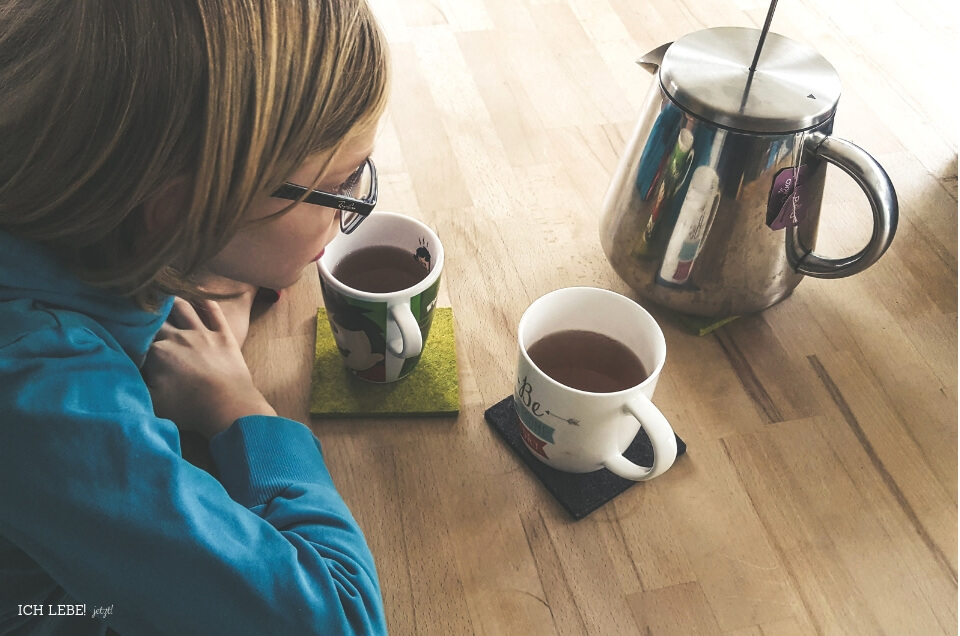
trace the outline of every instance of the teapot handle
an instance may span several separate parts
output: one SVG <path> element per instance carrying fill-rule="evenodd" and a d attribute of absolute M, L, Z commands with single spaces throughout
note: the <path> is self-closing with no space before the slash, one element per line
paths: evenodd
<path fill-rule="evenodd" d="M 792 250 L 787 250 L 796 272 L 819 278 L 841 278 L 855 274 L 867 268 L 882 256 L 891 243 L 897 229 L 899 214 L 897 196 L 889 176 L 874 158 L 861 148 L 845 140 L 815 132 L 810 134 L 805 143 L 817 157 L 839 167 L 856 181 L 868 198 L 873 214 L 874 224 L 871 239 L 864 248 L 852 256 L 839 258 L 824 258 L 811 251 L 797 254 Z M 796 243 L 795 236 L 791 236 L 792 243 Z"/>

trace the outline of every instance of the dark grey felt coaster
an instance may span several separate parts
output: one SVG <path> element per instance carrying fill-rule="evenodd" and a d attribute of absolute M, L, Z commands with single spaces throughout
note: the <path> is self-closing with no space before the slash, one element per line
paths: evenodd
<path fill-rule="evenodd" d="M 517 424 L 512 395 L 486 410 L 484 417 L 539 479 L 565 510 L 576 520 L 581 519 L 637 483 L 620 477 L 605 469 L 583 474 L 567 473 L 551 468 L 534 457 L 522 440 Z M 637 436 L 624 453 L 625 457 L 640 465 L 650 465 L 653 460 L 653 449 L 645 432 L 641 429 Z M 677 436 L 677 453 L 678 457 L 686 452 L 686 444 Z"/>

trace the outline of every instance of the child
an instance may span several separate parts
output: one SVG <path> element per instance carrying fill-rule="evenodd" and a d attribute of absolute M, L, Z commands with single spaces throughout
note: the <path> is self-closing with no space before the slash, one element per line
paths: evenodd
<path fill-rule="evenodd" d="M 312 190 L 364 199 L 353 184 L 374 167 L 367 160 L 387 95 L 387 51 L 382 35 L 364 0 L 136 0 L 0 0 L 0 634 L 345 634 L 386 632 L 376 569 L 359 527 L 333 486 L 317 441 L 305 425 L 279 417 L 255 387 L 240 352 L 253 289 L 290 286 L 342 227 L 339 211 L 304 200 L 336 200 Z M 181 458 L 180 434 L 199 433 L 209 439 L 218 479 Z M 285 182 L 306 187 L 297 202 L 274 196 Z"/>

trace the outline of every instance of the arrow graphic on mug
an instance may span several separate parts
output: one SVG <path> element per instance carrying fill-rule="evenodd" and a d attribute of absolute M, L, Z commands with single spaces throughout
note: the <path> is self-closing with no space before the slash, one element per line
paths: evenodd
<path fill-rule="evenodd" d="M 549 411 L 545 411 L 545 414 L 549 415 L 557 419 L 564 421 L 569 424 L 575 426 L 579 426 L 579 420 L 572 418 L 565 418 L 552 413 L 548 410 Z"/>

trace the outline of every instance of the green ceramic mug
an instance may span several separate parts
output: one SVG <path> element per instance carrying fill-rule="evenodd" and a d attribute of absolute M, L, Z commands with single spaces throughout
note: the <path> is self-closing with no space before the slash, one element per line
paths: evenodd
<path fill-rule="evenodd" d="M 401 214 L 379 211 L 369 216 L 351 235 L 341 234 L 329 244 L 317 263 L 328 321 L 345 365 L 357 377 L 370 382 L 387 383 L 401 379 L 413 371 L 419 360 L 430 329 L 439 286 L 444 257 L 443 247 L 436 233 L 423 223 Z"/>

